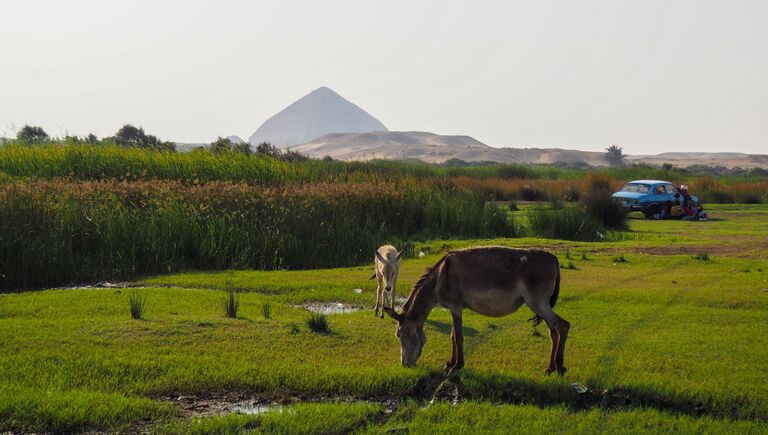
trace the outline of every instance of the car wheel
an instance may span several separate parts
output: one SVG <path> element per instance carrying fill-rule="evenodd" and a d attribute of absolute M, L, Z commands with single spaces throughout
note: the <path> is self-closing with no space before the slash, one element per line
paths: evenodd
<path fill-rule="evenodd" d="M 644 213 L 646 218 L 649 219 L 653 219 L 655 220 L 660 219 L 660 208 L 658 204 L 652 204 L 645 209 Z"/>

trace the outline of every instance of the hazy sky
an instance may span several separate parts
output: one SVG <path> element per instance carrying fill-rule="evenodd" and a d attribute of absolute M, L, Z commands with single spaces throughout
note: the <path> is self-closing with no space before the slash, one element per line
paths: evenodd
<path fill-rule="evenodd" d="M 267 118 L 320 85 L 330 87 L 379 119 L 391 130 L 421 130 L 444 134 L 468 134 L 493 146 L 550 147 L 598 150 L 616 142 L 633 154 L 672 151 L 733 151 L 768 153 L 768 0 L 680 1 L 361 1 L 206 1 L 2 0 L 0 7 L 0 135 L 10 135 L 25 123 L 40 125 L 51 133 L 112 135 L 124 122 L 134 123 L 166 140 L 201 142 L 232 134 L 247 138 Z"/>

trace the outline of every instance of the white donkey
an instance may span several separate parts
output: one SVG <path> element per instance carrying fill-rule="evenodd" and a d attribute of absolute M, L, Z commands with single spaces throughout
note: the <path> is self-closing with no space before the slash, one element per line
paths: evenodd
<path fill-rule="evenodd" d="M 370 279 L 376 278 L 377 282 L 375 316 L 379 316 L 379 310 L 381 306 L 381 312 L 380 317 L 383 318 L 384 314 L 383 308 L 387 306 L 387 296 L 389 296 L 389 307 L 394 309 L 395 305 L 395 289 L 400 267 L 400 259 L 403 252 L 398 252 L 396 248 L 390 245 L 383 245 L 375 253 L 374 263 L 375 273 Z"/>

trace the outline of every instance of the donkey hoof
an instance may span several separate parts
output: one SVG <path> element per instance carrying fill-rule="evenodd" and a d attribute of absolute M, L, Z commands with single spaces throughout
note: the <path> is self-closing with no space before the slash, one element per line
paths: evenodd
<path fill-rule="evenodd" d="M 554 367 L 548 367 L 550 368 L 546 369 L 545 373 L 546 375 L 550 375 L 552 373 L 556 370 Z"/>
<path fill-rule="evenodd" d="M 557 369 L 557 370 L 560 376 L 562 376 L 566 373 L 567 369 L 566 367 L 562 366 Z"/>

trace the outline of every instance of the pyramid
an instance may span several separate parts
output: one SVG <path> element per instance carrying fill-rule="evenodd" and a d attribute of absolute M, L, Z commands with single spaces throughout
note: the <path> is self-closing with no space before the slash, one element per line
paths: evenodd
<path fill-rule="evenodd" d="M 250 137 L 249 142 L 254 145 L 263 142 L 269 142 L 277 146 L 287 147 L 301 144 L 330 133 L 360 133 L 376 131 L 389 131 L 382 123 L 359 107 L 345 99 L 334 91 L 326 87 L 320 87 L 301 98 L 264 122 Z"/>

